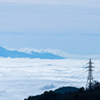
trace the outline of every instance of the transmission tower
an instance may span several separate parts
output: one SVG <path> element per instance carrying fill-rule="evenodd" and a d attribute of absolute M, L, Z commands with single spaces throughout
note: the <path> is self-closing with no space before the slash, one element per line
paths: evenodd
<path fill-rule="evenodd" d="M 93 71 L 92 68 L 93 68 L 92 64 L 93 64 L 91 60 L 90 58 L 89 61 L 87 64 L 89 64 L 89 66 L 85 68 L 88 68 L 87 72 L 88 71 L 87 83 L 86 87 L 87 89 L 91 89 L 92 84 L 93 80 L 93 78 L 92 71 Z"/>

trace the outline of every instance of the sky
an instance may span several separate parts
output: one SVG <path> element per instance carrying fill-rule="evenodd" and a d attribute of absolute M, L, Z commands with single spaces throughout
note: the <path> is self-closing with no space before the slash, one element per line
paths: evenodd
<path fill-rule="evenodd" d="M 99 47 L 100 39 L 100 1 L 98 0 L 85 0 L 83 1 L 77 0 L 30 0 L 0 0 L 0 46 L 8 48 L 13 48 L 17 49 L 24 48 L 45 49 L 56 49 L 61 50 L 70 54 L 89 55 L 100 55 L 100 45 Z"/>

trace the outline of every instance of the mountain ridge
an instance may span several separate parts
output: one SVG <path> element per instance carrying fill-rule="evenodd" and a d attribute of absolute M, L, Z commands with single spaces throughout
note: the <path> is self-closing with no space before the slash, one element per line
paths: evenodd
<path fill-rule="evenodd" d="M 57 55 L 51 54 L 53 53 L 40 53 L 32 51 L 31 54 L 26 53 L 17 51 L 18 50 L 12 50 L 14 51 L 8 50 L 0 46 L 0 57 L 8 58 L 6 57 L 15 58 L 34 58 L 47 59 L 65 59 L 65 58 Z"/>

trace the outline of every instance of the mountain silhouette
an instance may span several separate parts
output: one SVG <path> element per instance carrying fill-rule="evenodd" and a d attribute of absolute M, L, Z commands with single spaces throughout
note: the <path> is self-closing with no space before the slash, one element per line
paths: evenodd
<path fill-rule="evenodd" d="M 55 90 L 54 91 L 54 92 L 59 93 L 71 92 L 78 91 L 78 88 L 69 86 L 67 87 L 62 87 Z"/>
<path fill-rule="evenodd" d="M 31 54 L 26 53 L 17 51 L 15 49 L 14 51 L 8 50 L 0 46 L 0 57 L 8 58 L 6 57 L 15 58 L 34 58 L 47 59 L 66 59 L 64 57 L 58 56 L 51 53 L 40 53 L 32 51 Z"/>

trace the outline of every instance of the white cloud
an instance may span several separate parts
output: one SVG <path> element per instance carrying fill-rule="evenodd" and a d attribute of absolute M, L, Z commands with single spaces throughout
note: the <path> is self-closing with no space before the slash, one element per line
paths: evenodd
<path fill-rule="evenodd" d="M 31 53 L 31 51 L 39 52 L 40 53 L 44 52 L 45 54 L 46 52 L 50 53 L 64 57 L 68 59 L 70 58 L 71 59 L 90 59 L 88 58 L 99 59 L 100 57 L 100 55 L 81 55 L 73 54 L 69 54 L 66 52 L 61 51 L 63 50 L 53 49 L 48 48 L 50 49 L 38 49 L 26 48 L 22 48 L 17 51 L 28 53 Z"/>
<path fill-rule="evenodd" d="M 45 85 L 40 89 L 42 90 L 46 90 L 55 88 L 55 85 L 51 83 L 50 85 L 50 83 Z"/>

